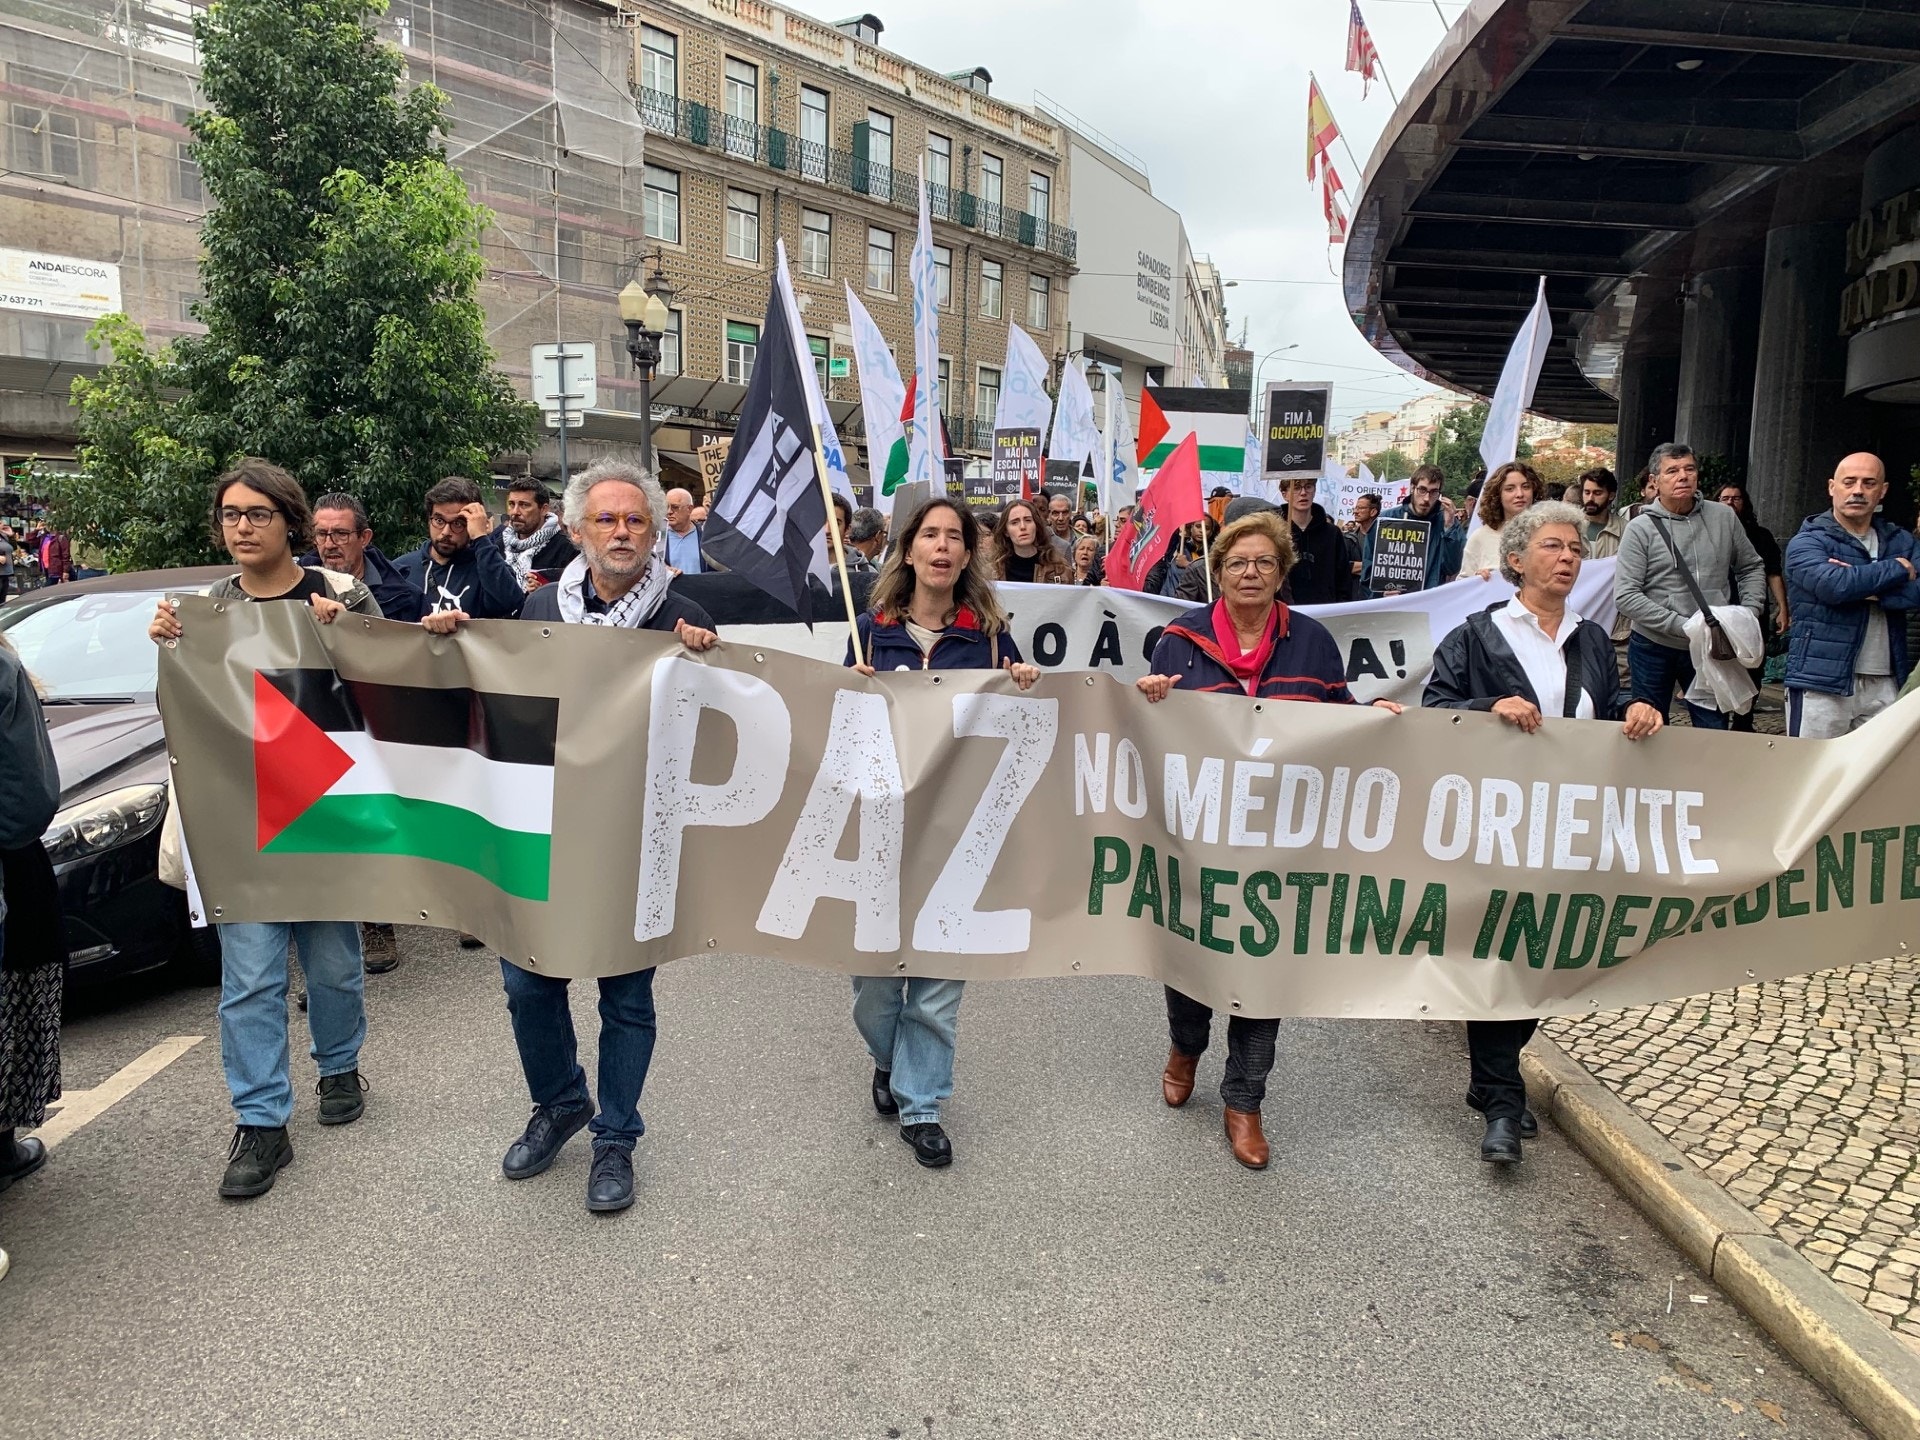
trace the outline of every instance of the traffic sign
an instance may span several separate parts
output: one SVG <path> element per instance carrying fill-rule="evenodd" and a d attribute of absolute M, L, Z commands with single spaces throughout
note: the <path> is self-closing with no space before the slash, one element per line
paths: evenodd
<path fill-rule="evenodd" d="M 543 423 L 549 429 L 574 428 L 580 428 L 584 426 L 586 416 L 583 410 L 570 410 L 563 412 L 556 410 L 545 410 L 542 415 Z"/>
<path fill-rule="evenodd" d="M 582 411 L 597 407 L 597 372 L 595 347 L 589 342 L 565 342 L 531 347 L 532 401 L 545 411 Z"/>

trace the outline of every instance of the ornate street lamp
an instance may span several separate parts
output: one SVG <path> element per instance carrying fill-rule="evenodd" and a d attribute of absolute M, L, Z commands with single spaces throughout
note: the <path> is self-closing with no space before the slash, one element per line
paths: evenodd
<path fill-rule="evenodd" d="M 642 464 L 650 473 L 654 468 L 652 440 L 651 387 L 655 369 L 661 361 L 661 341 L 671 314 L 656 288 L 657 272 L 644 288 L 637 279 L 629 281 L 618 296 L 620 313 L 627 330 L 627 350 L 640 382 L 640 410 L 642 422 Z"/>

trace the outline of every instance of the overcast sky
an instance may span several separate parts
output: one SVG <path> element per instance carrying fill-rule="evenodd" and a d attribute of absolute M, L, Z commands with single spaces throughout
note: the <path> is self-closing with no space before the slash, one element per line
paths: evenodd
<path fill-rule="evenodd" d="M 1181 212 L 1194 253 L 1211 258 L 1237 286 L 1227 292 L 1231 333 L 1237 341 L 1244 321 L 1255 356 L 1297 342 L 1299 350 L 1269 359 L 1261 377 L 1333 381 L 1336 423 L 1368 409 L 1391 408 L 1429 389 L 1379 356 L 1354 330 L 1329 261 L 1319 189 L 1305 179 L 1305 110 L 1309 71 L 1315 73 L 1353 153 L 1334 152 L 1350 205 L 1359 195 L 1360 171 L 1392 113 L 1392 101 L 1377 81 L 1363 101 L 1360 76 L 1344 72 L 1348 0 L 1188 0 L 1181 4 L 1135 0 L 973 0 L 961 5 L 869 0 L 885 27 L 884 47 L 915 63 L 945 72 L 984 64 L 993 76 L 995 96 L 1030 105 L 1037 92 L 1144 160 L 1156 195 Z M 1444 34 L 1433 0 L 1359 0 L 1394 88 L 1403 95 Z M 786 0 L 829 22 L 858 11 L 845 0 Z M 1438 0 L 1449 22 L 1466 7 L 1458 0 Z"/>

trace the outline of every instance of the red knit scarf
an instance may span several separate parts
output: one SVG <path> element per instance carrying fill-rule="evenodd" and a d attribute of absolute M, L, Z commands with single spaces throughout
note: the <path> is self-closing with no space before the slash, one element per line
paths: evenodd
<path fill-rule="evenodd" d="M 1277 605 L 1270 610 L 1260 641 L 1251 651 L 1241 652 L 1234 624 L 1223 599 L 1215 602 L 1212 621 L 1222 656 L 1230 671 L 1251 696 L 1273 652 L 1277 637 L 1279 610 Z"/>

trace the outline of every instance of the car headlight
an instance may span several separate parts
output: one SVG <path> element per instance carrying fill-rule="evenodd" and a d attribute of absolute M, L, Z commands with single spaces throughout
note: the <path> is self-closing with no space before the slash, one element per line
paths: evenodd
<path fill-rule="evenodd" d="M 56 866 L 145 836 L 160 824 L 168 803 L 166 783 L 121 788 L 71 806 L 57 813 L 42 839 L 50 859 Z"/>

